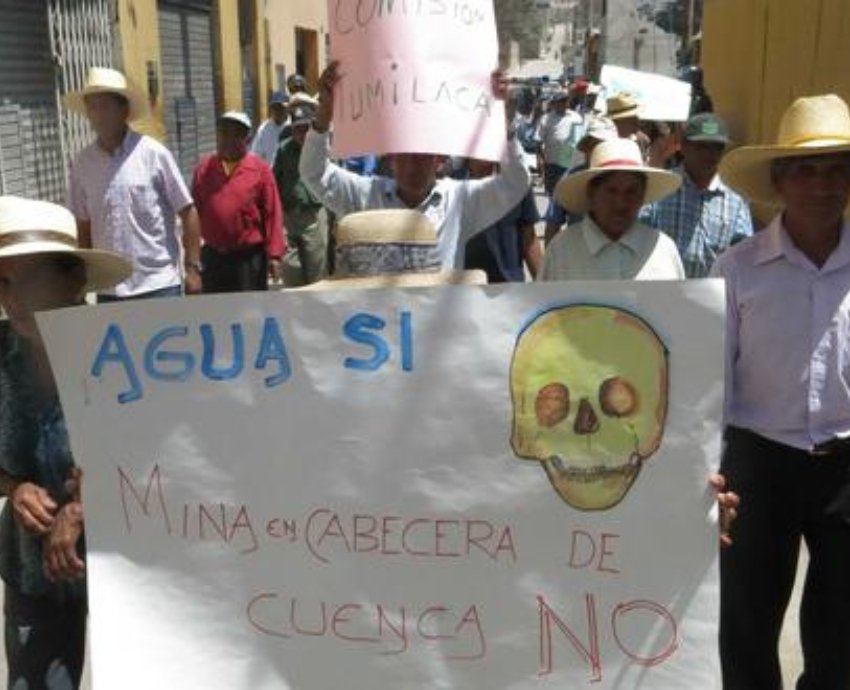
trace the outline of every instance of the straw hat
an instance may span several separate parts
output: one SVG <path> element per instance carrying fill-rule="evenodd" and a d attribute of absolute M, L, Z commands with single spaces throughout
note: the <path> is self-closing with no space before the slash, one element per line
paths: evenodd
<path fill-rule="evenodd" d="M 635 172 L 645 174 L 647 181 L 644 203 L 649 203 L 665 197 L 675 192 L 681 185 L 681 177 L 671 172 L 646 166 L 637 143 L 629 139 L 616 138 L 600 142 L 593 151 L 588 169 L 563 176 L 555 187 L 554 196 L 563 207 L 573 212 L 584 212 L 588 210 L 589 201 L 587 193 L 588 184 L 593 178 L 606 173 L 618 171 Z"/>
<path fill-rule="evenodd" d="M 615 123 L 605 116 L 593 116 L 590 120 L 587 128 L 576 146 L 580 148 L 585 145 L 591 140 L 599 142 L 618 138 L 618 134 Z"/>
<path fill-rule="evenodd" d="M 112 93 L 125 97 L 129 104 L 129 112 L 128 121 L 137 120 L 147 112 L 147 103 L 145 95 L 136 87 L 120 72 L 113 69 L 101 67 L 93 67 L 89 69 L 83 90 L 67 93 L 63 100 L 67 108 L 82 115 L 86 115 L 85 96 L 104 93 Z"/>
<path fill-rule="evenodd" d="M 778 201 L 778 195 L 772 184 L 770 167 L 773 160 L 786 157 L 810 156 L 844 152 L 850 152 L 850 115 L 847 104 L 838 96 L 831 94 L 796 99 L 785 112 L 780 123 L 776 144 L 741 147 L 727 154 L 721 162 L 719 170 L 724 182 L 750 200 L 771 203 Z"/>
<path fill-rule="evenodd" d="M 609 119 L 614 120 L 630 118 L 639 116 L 639 102 L 631 94 L 623 93 L 617 93 L 606 100 L 606 114 Z"/>
<path fill-rule="evenodd" d="M 130 261 L 113 252 L 89 249 L 79 249 L 76 237 L 76 222 L 72 214 L 65 208 L 49 202 L 33 200 L 12 196 L 0 196 L 0 263 L 4 258 L 45 254 L 70 254 L 78 257 L 85 263 L 87 275 L 86 289 L 94 291 L 109 288 L 129 277 L 133 270 Z"/>
<path fill-rule="evenodd" d="M 486 284 L 486 274 L 482 271 L 441 271 L 437 250 L 437 237 L 435 228 L 429 219 L 418 211 L 401 209 L 367 211 L 349 214 L 340 219 L 336 232 L 336 273 L 331 277 L 303 288 L 320 290 L 350 288 L 422 287 L 451 284 Z"/>

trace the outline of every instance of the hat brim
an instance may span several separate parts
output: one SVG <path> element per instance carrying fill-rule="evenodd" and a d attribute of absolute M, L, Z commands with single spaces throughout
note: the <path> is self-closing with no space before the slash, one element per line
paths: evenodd
<path fill-rule="evenodd" d="M 850 142 L 843 141 L 832 144 L 821 141 L 811 145 L 783 146 L 750 146 L 737 148 L 727 154 L 721 161 L 719 169 L 720 176 L 727 185 L 749 200 L 769 204 L 776 204 L 781 201 L 778 193 L 773 185 L 771 175 L 771 165 L 773 161 L 782 158 L 826 155 L 835 153 L 850 152 Z"/>
<path fill-rule="evenodd" d="M 29 242 L 13 245 L 0 249 L 0 262 L 7 258 L 55 254 L 67 254 L 75 256 L 82 260 L 86 268 L 86 282 L 85 287 L 87 291 L 97 291 L 111 288 L 129 277 L 133 271 L 133 267 L 130 261 L 115 253 L 107 251 L 94 249 L 71 249 L 67 245 L 56 242 L 44 241 L 40 242 Z"/>
<path fill-rule="evenodd" d="M 66 108 L 83 116 L 87 115 L 85 100 L 86 96 L 109 93 L 124 97 L 129 103 L 128 121 L 132 122 L 141 118 L 147 113 L 147 101 L 144 95 L 137 88 L 129 86 L 125 89 L 119 89 L 108 87 L 100 87 L 92 86 L 79 91 L 70 92 L 63 97 L 63 102 Z"/>
<path fill-rule="evenodd" d="M 654 168 L 643 168 L 631 166 L 613 166 L 604 168 L 588 169 L 562 176 L 555 187 L 554 194 L 557 201 L 567 210 L 576 213 L 582 213 L 587 211 L 589 207 L 589 201 L 587 193 L 587 186 L 592 179 L 598 176 L 613 172 L 622 172 L 639 173 L 646 176 L 647 182 L 643 204 L 648 204 L 668 196 L 676 191 L 681 186 L 682 181 L 680 176 L 670 172 Z"/>
<path fill-rule="evenodd" d="M 424 273 L 407 272 L 357 277 L 331 277 L 312 284 L 294 289 L 302 291 L 317 290 L 322 291 L 348 289 L 412 288 L 431 287 L 445 285 L 482 285 L 487 284 L 487 277 L 485 272 L 477 269 L 462 271 L 443 271 Z"/>
<path fill-rule="evenodd" d="M 613 113 L 608 112 L 607 116 L 610 120 L 614 121 L 622 119 L 635 118 L 639 118 L 640 106 L 635 106 L 624 110 Z"/>

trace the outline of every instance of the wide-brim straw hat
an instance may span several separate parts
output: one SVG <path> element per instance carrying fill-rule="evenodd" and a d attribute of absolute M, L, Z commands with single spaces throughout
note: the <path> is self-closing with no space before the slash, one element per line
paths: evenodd
<path fill-rule="evenodd" d="M 373 247 L 394 254 L 404 266 L 402 270 L 392 262 L 385 266 L 372 265 L 368 260 L 364 263 L 351 259 L 349 268 L 358 272 L 342 272 L 302 288 L 315 290 L 377 288 L 424 287 L 455 284 L 476 285 L 487 284 L 486 272 L 480 271 L 442 271 L 433 261 L 437 244 L 436 230 L 427 216 L 415 210 L 399 209 L 383 209 L 349 214 L 340 219 L 336 231 L 338 264 L 341 258 L 364 249 L 368 259 Z"/>
<path fill-rule="evenodd" d="M 847 104 L 839 97 L 833 94 L 799 98 L 793 102 L 783 115 L 780 123 L 776 144 L 740 147 L 727 154 L 721 162 L 719 172 L 724 182 L 748 199 L 769 204 L 779 202 L 779 196 L 772 183 L 771 166 L 773 161 L 780 158 L 824 155 L 833 153 L 850 152 L 850 115 Z"/>
<path fill-rule="evenodd" d="M 640 109 L 640 104 L 632 94 L 622 93 L 618 93 L 608 98 L 606 104 L 606 114 L 609 119 L 614 120 L 639 117 Z"/>
<path fill-rule="evenodd" d="M 675 192 L 682 184 L 682 178 L 674 173 L 646 166 L 638 144 L 630 139 L 616 138 L 600 142 L 593 151 L 588 169 L 563 176 L 556 185 L 554 195 L 558 202 L 566 209 L 573 212 L 587 212 L 589 205 L 587 187 L 591 180 L 601 175 L 612 172 L 633 172 L 645 174 L 647 180 L 644 203 L 650 203 L 661 199 Z"/>
<path fill-rule="evenodd" d="M 131 262 L 118 254 L 108 251 L 78 248 L 76 222 L 72 214 L 65 208 L 49 202 L 27 199 L 14 196 L 0 196 L 0 263 L 4 258 L 50 254 L 71 254 L 82 260 L 86 267 L 86 290 L 93 291 L 108 289 L 128 278 L 133 270 Z"/>
<path fill-rule="evenodd" d="M 134 121 L 144 116 L 147 111 L 147 100 L 143 92 L 138 88 L 120 72 L 111 68 L 99 67 L 93 67 L 89 69 L 84 87 L 80 90 L 67 93 L 63 100 L 67 108 L 81 115 L 86 115 L 86 109 L 85 98 L 90 95 L 110 93 L 124 97 L 129 102 L 129 110 L 128 121 Z"/>

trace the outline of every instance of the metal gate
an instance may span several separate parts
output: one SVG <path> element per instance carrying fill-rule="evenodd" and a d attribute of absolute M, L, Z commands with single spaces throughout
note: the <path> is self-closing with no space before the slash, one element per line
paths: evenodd
<path fill-rule="evenodd" d="M 159 6 L 159 24 L 163 82 L 164 116 L 169 147 L 175 155 L 185 179 L 189 180 L 201 156 L 212 153 L 215 149 L 216 97 L 215 91 L 212 20 L 209 3 L 202 7 L 197 2 L 189 5 L 161 2 Z"/>
<path fill-rule="evenodd" d="M 114 66 L 113 37 L 113 27 L 116 21 L 114 0 L 49 0 L 48 4 L 52 43 L 57 65 L 56 86 L 60 95 L 82 88 L 89 68 L 93 66 L 110 67 Z M 80 150 L 93 140 L 93 134 L 85 118 L 60 107 L 61 136 L 65 158 L 68 164 Z"/>
<path fill-rule="evenodd" d="M 112 34 L 113 0 L 0 0 L 0 158 L 0 192 L 62 202 L 65 196 L 68 162 L 92 137 L 83 118 L 69 113 L 58 104 L 61 94 L 80 87 L 90 65 L 112 66 Z"/>
<path fill-rule="evenodd" d="M 56 99 L 55 74 L 48 23 L 47 7 L 43 1 L 23 0 L 0 0 L 0 125 L 0 192 L 61 201 L 64 195 L 65 181 Z"/>

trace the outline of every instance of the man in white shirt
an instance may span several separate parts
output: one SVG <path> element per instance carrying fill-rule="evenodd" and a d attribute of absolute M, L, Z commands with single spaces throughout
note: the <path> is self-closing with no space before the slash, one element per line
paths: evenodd
<path fill-rule="evenodd" d="M 356 211 L 391 208 L 407 208 L 420 211 L 432 222 L 437 232 L 437 242 L 431 257 L 432 268 L 446 270 L 462 267 L 462 258 L 458 251 L 469 237 L 495 223 L 516 206 L 526 194 L 530 184 L 530 176 L 522 161 L 522 155 L 515 137 L 510 137 L 497 174 L 482 180 L 437 179 L 437 171 L 442 157 L 436 154 L 404 153 L 391 155 L 392 177 L 374 176 L 364 177 L 331 163 L 328 156 L 329 130 L 333 117 L 334 89 L 339 80 L 338 63 L 334 62 L 325 70 L 320 79 L 319 107 L 311 131 L 307 134 L 302 150 L 299 167 L 300 177 L 309 190 L 329 209 L 340 216 Z M 506 84 L 500 81 L 499 87 L 506 91 Z"/>
<path fill-rule="evenodd" d="M 777 145 L 745 147 L 729 153 L 719 167 L 725 182 L 748 199 L 782 205 L 782 211 L 765 230 L 727 250 L 714 265 L 713 274 L 726 279 L 728 312 L 727 335 L 726 441 L 721 468 L 730 489 L 740 495 L 741 505 L 731 534 L 735 544 L 721 553 L 721 654 L 725 689 L 779 689 L 782 685 L 777 648 L 783 617 L 793 587 L 801 539 L 805 539 L 810 558 L 799 619 L 804 665 L 796 690 L 844 689 L 850 687 L 850 226 L 844 216 L 850 196 L 850 114 L 843 100 L 831 95 L 797 99 L 783 115 Z"/>
<path fill-rule="evenodd" d="M 251 142 L 251 152 L 265 160 L 270 167 L 274 164 L 274 160 L 281 140 L 281 135 L 288 121 L 288 96 L 281 92 L 276 92 L 271 95 L 269 106 L 269 117 L 258 128 Z"/>
<path fill-rule="evenodd" d="M 116 285 L 114 291 L 98 294 L 98 301 L 158 297 L 200 293 L 200 222 L 191 196 L 172 154 L 159 141 L 131 130 L 128 123 L 144 113 L 146 97 L 126 81 L 124 74 L 108 68 L 91 68 L 84 89 L 66 95 L 66 106 L 87 117 L 97 136 L 96 141 L 81 151 L 71 165 L 68 204 L 77 221 L 80 248 L 104 249 L 121 254 L 132 260 L 134 269 L 132 276 Z M 180 239 L 182 239 L 185 274 L 180 269 Z M 179 214 L 183 235 L 177 233 L 176 218 Z"/>
<path fill-rule="evenodd" d="M 544 164 L 544 188 L 547 194 L 551 195 L 558 180 L 571 166 L 576 147 L 583 134 L 583 121 L 580 115 L 569 108 L 569 94 L 565 91 L 558 91 L 551 98 L 550 110 L 543 117 L 539 126 L 538 137 L 541 142 Z"/>

